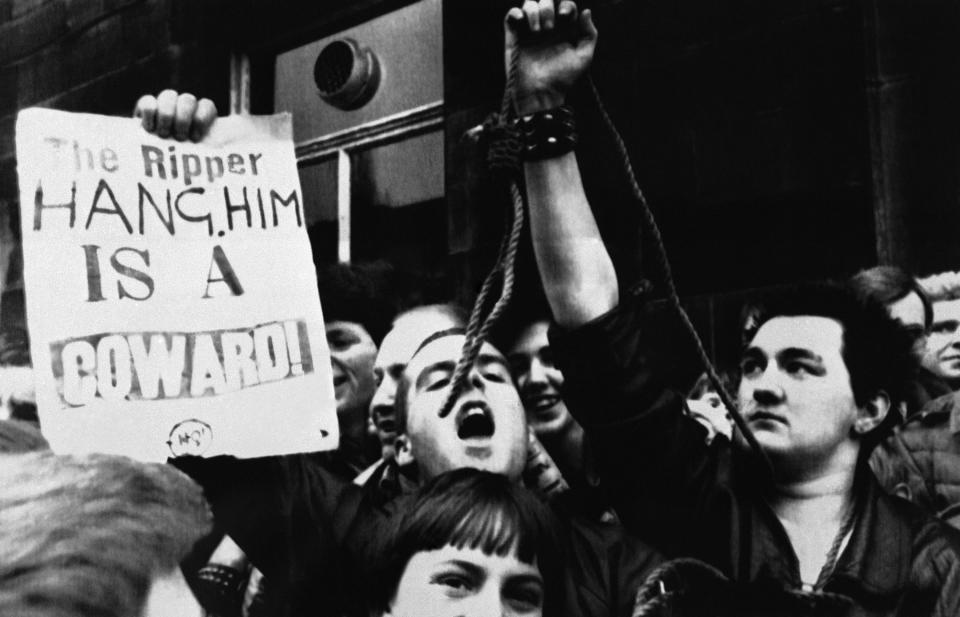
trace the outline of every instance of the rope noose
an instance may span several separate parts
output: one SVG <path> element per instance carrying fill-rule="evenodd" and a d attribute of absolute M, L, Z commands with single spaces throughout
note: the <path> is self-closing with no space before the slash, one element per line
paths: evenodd
<path fill-rule="evenodd" d="M 451 381 L 451 388 L 440 412 L 440 418 L 448 415 L 456 401 L 463 392 L 468 375 L 489 332 L 506 309 L 512 297 L 515 271 L 514 266 L 524 221 L 525 203 L 517 178 L 519 174 L 521 145 L 515 120 L 514 95 L 519 63 L 519 50 L 516 46 L 512 51 L 500 112 L 485 122 L 483 133 L 488 145 L 488 165 L 492 171 L 507 179 L 512 205 L 510 232 L 502 241 L 496 262 L 484 281 L 473 307 L 466 331 L 464 344 Z M 500 295 L 488 315 L 484 315 L 491 294 L 498 280 L 501 282 Z"/>
<path fill-rule="evenodd" d="M 509 304 L 513 290 L 515 258 L 524 220 L 525 202 L 518 184 L 521 145 L 515 122 L 514 93 L 518 74 L 519 48 L 513 47 L 500 112 L 485 123 L 483 132 L 488 141 L 488 165 L 507 179 L 513 206 L 510 233 L 502 242 L 496 263 L 484 281 L 471 313 L 461 354 L 453 375 L 450 391 L 440 412 L 440 418 L 448 415 L 457 399 L 463 391 L 468 374 L 489 332 Z M 604 123 L 614 140 L 623 169 L 653 240 L 657 261 L 670 302 L 694 342 L 697 353 L 715 389 L 750 447 L 765 465 L 767 472 L 772 475 L 772 466 L 721 380 L 679 298 L 660 230 L 636 178 L 625 143 L 607 111 L 592 78 L 587 75 L 589 86 Z M 487 316 L 483 315 L 490 295 L 498 279 L 502 280 L 500 296 Z"/>

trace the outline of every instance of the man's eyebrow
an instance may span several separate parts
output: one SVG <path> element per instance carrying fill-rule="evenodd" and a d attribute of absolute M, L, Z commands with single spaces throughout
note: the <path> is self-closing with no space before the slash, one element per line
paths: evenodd
<path fill-rule="evenodd" d="M 755 359 L 764 358 L 766 355 L 760 348 L 753 346 L 747 348 L 742 352 L 741 357 L 743 359 Z"/>
<path fill-rule="evenodd" d="M 819 355 L 808 349 L 793 347 L 789 348 L 786 348 L 777 353 L 778 361 L 803 359 L 808 360 L 823 364 L 823 358 Z"/>
<path fill-rule="evenodd" d="M 419 388 L 423 387 L 423 382 L 427 376 L 436 371 L 443 371 L 452 373 L 455 369 L 456 363 L 451 360 L 443 360 L 428 365 L 421 370 L 418 375 L 416 381 L 416 387 Z"/>
<path fill-rule="evenodd" d="M 541 575 L 533 573 L 523 573 L 521 574 L 510 575 L 509 582 L 516 584 L 528 584 L 532 583 L 540 585 L 541 587 L 545 584 Z"/>
<path fill-rule="evenodd" d="M 482 576 L 484 572 L 483 568 L 471 562 L 459 559 L 451 559 L 445 562 L 448 565 L 454 565 L 462 569 L 475 576 Z"/>

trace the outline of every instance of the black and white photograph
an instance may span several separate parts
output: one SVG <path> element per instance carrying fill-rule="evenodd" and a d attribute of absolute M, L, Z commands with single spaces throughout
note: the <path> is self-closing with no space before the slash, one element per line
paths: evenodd
<path fill-rule="evenodd" d="M 931 0 L 0 0 L 0 617 L 957 617 L 960 609 L 960 3 Z"/>

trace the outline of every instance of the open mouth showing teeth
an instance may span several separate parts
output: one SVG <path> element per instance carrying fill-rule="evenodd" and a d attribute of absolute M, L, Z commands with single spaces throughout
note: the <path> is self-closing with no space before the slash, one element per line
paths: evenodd
<path fill-rule="evenodd" d="M 528 398 L 526 407 L 530 410 L 536 412 L 540 412 L 548 410 L 558 403 L 561 399 L 557 396 L 542 396 L 538 397 Z"/>
<path fill-rule="evenodd" d="M 482 404 L 469 404 L 466 408 L 460 412 L 460 416 L 458 420 L 458 438 L 463 439 L 485 438 L 492 436 L 495 428 L 492 416 L 486 406 Z"/>

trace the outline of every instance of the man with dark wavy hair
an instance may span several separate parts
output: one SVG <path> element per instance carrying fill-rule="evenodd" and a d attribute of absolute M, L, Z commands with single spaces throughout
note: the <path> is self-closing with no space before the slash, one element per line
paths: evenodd
<path fill-rule="evenodd" d="M 903 269 L 892 266 L 878 266 L 859 272 L 851 278 L 850 282 L 856 292 L 862 297 L 879 303 L 886 307 L 891 317 L 901 322 L 914 339 L 914 352 L 921 360 L 925 357 L 928 338 L 932 332 L 934 321 L 933 303 L 917 279 Z M 919 365 L 915 368 L 914 377 L 900 410 L 902 418 L 908 418 L 918 412 L 929 402 L 952 391 L 948 384 L 937 374 L 925 366 Z"/>

